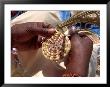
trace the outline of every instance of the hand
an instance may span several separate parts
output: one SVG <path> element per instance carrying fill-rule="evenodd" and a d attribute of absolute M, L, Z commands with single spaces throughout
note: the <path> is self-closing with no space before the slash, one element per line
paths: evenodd
<path fill-rule="evenodd" d="M 80 33 L 78 35 L 78 33 L 74 31 L 74 32 L 71 33 L 71 38 L 70 36 L 71 42 L 71 47 L 72 45 L 71 50 L 67 59 L 65 63 L 66 68 L 66 72 L 72 72 L 80 75 L 81 76 L 87 76 L 88 75 L 88 71 L 89 63 L 93 48 L 93 43 L 90 39 L 90 38 L 85 35 L 86 34 Z"/>
<path fill-rule="evenodd" d="M 11 40 L 12 48 L 17 48 L 19 50 L 25 50 L 37 49 L 42 46 L 41 45 L 42 38 L 49 37 L 55 33 L 55 28 L 54 30 L 50 24 L 48 24 L 41 22 L 26 22 L 28 23 L 17 24 L 11 27 Z"/>

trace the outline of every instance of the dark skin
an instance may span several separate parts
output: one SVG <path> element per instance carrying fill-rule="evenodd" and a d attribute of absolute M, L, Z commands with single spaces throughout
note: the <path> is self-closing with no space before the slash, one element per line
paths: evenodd
<path fill-rule="evenodd" d="M 71 50 L 67 59 L 65 62 L 65 65 L 67 69 L 66 68 L 66 72 L 71 72 L 76 73 L 83 77 L 84 75 L 84 77 L 88 75 L 88 71 L 89 63 L 93 48 L 93 42 L 89 39 L 91 38 L 87 37 L 84 33 L 79 33 L 76 31 L 71 31 L 71 35 L 70 33 L 71 37 L 70 36 L 71 44 Z"/>
<path fill-rule="evenodd" d="M 11 29 L 11 33 L 12 47 L 14 47 L 18 49 L 19 50 L 24 50 L 39 49 L 37 48 L 41 47 L 42 36 L 44 38 L 48 38 L 55 33 L 55 30 L 51 28 L 53 27 L 49 24 L 41 22 L 36 22 L 38 23 L 33 22 L 29 22 L 27 23 L 17 24 L 12 26 Z"/>
<path fill-rule="evenodd" d="M 41 47 L 41 43 L 42 39 L 40 38 L 44 37 L 47 38 L 52 36 L 55 32 L 55 30 L 51 28 L 53 27 L 51 25 L 40 22 L 29 22 L 27 23 L 17 24 L 13 26 L 12 27 L 11 31 L 12 39 L 12 48 L 14 47 L 18 49 L 19 50 L 30 50 L 37 49 Z M 81 76 L 84 77 L 82 76 L 87 76 L 88 72 L 89 62 L 92 52 L 93 47 L 93 43 L 85 34 L 81 33 L 79 34 L 75 31 L 71 31 L 70 36 L 71 46 L 72 44 L 71 50 L 68 57 L 67 58 L 66 62 L 65 60 L 66 72 L 72 72 L 77 73 Z"/>

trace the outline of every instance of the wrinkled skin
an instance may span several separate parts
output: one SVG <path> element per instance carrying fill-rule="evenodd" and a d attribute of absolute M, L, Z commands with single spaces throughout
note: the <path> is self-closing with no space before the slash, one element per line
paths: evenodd
<path fill-rule="evenodd" d="M 78 33 L 74 31 L 71 31 L 71 38 L 70 36 L 71 43 L 71 47 L 72 45 L 71 50 L 67 59 L 65 62 L 65 64 L 67 68 L 66 72 L 67 71 L 70 71 L 78 74 L 82 76 L 87 76 L 88 75 L 88 71 L 89 63 L 93 48 L 93 42 L 89 39 L 91 38 L 87 37 L 84 33 Z"/>
<path fill-rule="evenodd" d="M 52 29 L 52 26 L 48 24 L 41 22 L 29 22 L 27 23 L 17 24 L 11 27 L 12 42 L 12 47 L 14 47 L 20 50 L 24 50 L 37 49 L 40 47 L 41 47 L 42 36 L 43 37 L 49 37 L 53 34 L 55 33 L 55 29 Z"/>
<path fill-rule="evenodd" d="M 28 50 L 37 49 L 41 47 L 41 43 L 42 39 L 40 38 L 44 37 L 47 38 L 54 34 L 55 33 L 55 29 L 54 28 L 53 30 L 51 25 L 40 22 L 29 22 L 27 23 L 17 24 L 11 27 L 12 43 L 11 41 L 12 47 L 13 49 L 13 47 L 17 48 L 17 49 L 22 51 L 23 50 Z M 89 61 L 91 56 L 93 47 L 93 43 L 87 36 L 82 33 L 78 34 L 77 32 L 73 31 L 71 31 L 70 37 L 72 48 L 71 46 L 71 50 L 68 57 L 67 56 L 67 60 L 65 62 L 66 69 L 67 73 L 68 71 L 77 73 L 81 75 L 82 76 L 87 76 L 88 72 Z"/>

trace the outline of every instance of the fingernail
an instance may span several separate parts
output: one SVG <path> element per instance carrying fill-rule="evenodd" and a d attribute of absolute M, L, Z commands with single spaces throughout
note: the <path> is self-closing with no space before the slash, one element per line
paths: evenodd
<path fill-rule="evenodd" d="M 52 28 L 47 31 L 50 33 L 55 33 L 55 29 Z"/>

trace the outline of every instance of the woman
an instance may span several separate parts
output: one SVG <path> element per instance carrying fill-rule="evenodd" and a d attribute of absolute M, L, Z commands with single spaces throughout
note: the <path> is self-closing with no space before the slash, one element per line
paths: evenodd
<path fill-rule="evenodd" d="M 41 52 L 41 37 L 48 37 L 55 33 L 54 28 L 57 22 L 58 24 L 60 21 L 58 18 L 58 11 L 38 11 L 29 11 L 20 16 L 11 22 L 12 26 L 12 48 L 14 48 L 14 47 L 18 49 L 18 57 L 21 62 L 20 61 L 20 65 L 22 68 L 18 68 L 21 70 L 23 68 L 23 72 L 23 76 L 33 76 L 31 75 L 39 76 L 39 72 L 41 72 L 40 75 L 43 74 L 42 76 L 53 76 L 51 77 L 58 76 L 88 76 L 88 71 L 89 63 L 92 52 L 92 48 L 93 44 L 91 40 L 83 34 L 78 34 L 75 32 L 71 33 L 71 37 L 70 38 L 72 46 L 74 45 L 74 47 L 72 47 L 70 54 L 65 62 L 64 61 L 65 65 L 66 66 L 62 65 L 61 66 L 54 62 L 45 59 Z M 45 24 L 46 23 L 48 24 Z"/>

